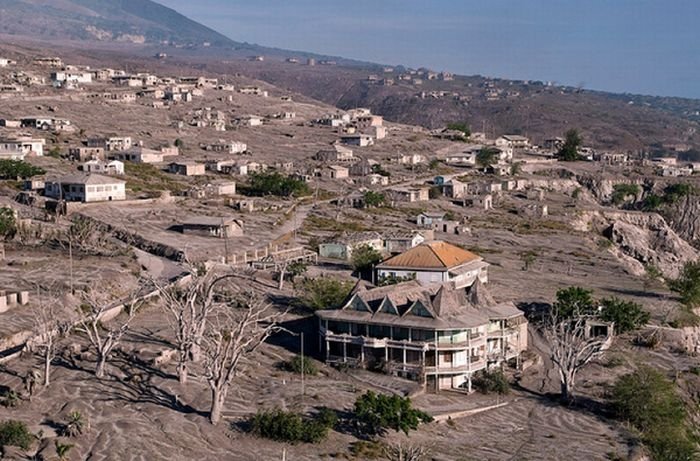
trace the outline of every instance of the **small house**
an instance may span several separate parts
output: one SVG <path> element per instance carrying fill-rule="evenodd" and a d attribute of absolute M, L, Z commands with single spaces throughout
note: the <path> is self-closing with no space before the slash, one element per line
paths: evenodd
<path fill-rule="evenodd" d="M 243 236 L 243 225 L 241 221 L 233 218 L 221 217 L 198 216 L 184 220 L 181 224 L 181 230 L 183 234 L 188 234 L 209 237 L 227 238 Z"/>
<path fill-rule="evenodd" d="M 331 179 L 341 179 L 349 177 L 349 172 L 348 168 L 342 166 L 336 165 L 329 165 L 321 170 L 321 176 Z"/>
<path fill-rule="evenodd" d="M 367 245 L 378 251 L 382 251 L 383 247 L 383 239 L 379 233 L 372 231 L 370 232 L 359 232 L 351 234 L 345 234 L 337 238 L 333 239 L 319 245 L 319 255 L 324 258 L 346 260 L 350 260 L 354 249 L 363 245 Z"/>
<path fill-rule="evenodd" d="M 205 164 L 198 163 L 193 161 L 180 161 L 178 162 L 173 162 L 168 165 L 168 172 L 175 174 L 186 176 L 197 176 L 205 174 Z"/>
<path fill-rule="evenodd" d="M 388 191 L 389 196 L 396 202 L 401 202 L 412 203 L 429 200 L 429 188 L 425 187 L 408 187 L 404 188 L 395 188 Z"/>
<path fill-rule="evenodd" d="M 387 253 L 392 254 L 402 253 L 423 243 L 426 239 L 422 233 L 417 231 L 394 231 L 384 235 L 384 249 Z"/>
<path fill-rule="evenodd" d="M 417 225 L 422 228 L 432 228 L 434 224 L 440 223 L 445 219 L 446 213 L 444 212 L 422 212 L 417 216 L 416 221 Z"/>
<path fill-rule="evenodd" d="M 111 175 L 124 175 L 124 163 L 118 160 L 114 160 L 107 162 L 95 159 L 96 160 L 88 160 L 79 166 L 80 171 L 87 173 L 95 173 Z"/>
<path fill-rule="evenodd" d="M 350 134 L 341 136 L 341 144 L 352 145 L 361 147 L 365 147 L 374 145 L 374 139 L 372 136 L 363 134 Z"/>

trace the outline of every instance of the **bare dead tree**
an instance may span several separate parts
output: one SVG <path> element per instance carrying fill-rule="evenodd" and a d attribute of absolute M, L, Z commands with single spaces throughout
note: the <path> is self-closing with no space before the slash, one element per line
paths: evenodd
<path fill-rule="evenodd" d="M 285 260 L 278 264 L 278 272 L 279 276 L 278 285 L 278 290 L 282 291 L 283 287 L 285 278 L 289 262 L 288 260 Z"/>
<path fill-rule="evenodd" d="M 107 317 L 112 309 L 116 309 L 118 304 L 102 298 L 93 290 L 82 292 L 81 297 L 82 304 L 79 309 L 80 316 L 76 330 L 86 335 L 96 354 L 96 365 L 95 374 L 99 379 L 104 377 L 106 364 L 116 346 L 120 343 L 122 339 L 127 332 L 140 304 L 134 294 L 123 304 L 122 315 L 108 321 Z"/>
<path fill-rule="evenodd" d="M 175 336 L 175 343 L 178 351 L 177 368 L 180 383 L 186 384 L 188 380 L 189 369 L 192 362 L 198 360 L 203 336 L 209 319 L 219 304 L 214 302 L 215 287 L 220 282 L 235 275 L 231 274 L 216 275 L 213 270 L 189 265 L 190 273 L 190 279 L 187 283 L 169 286 L 155 280 L 153 282 L 158 291 L 166 317 Z"/>
<path fill-rule="evenodd" d="M 553 310 L 545 319 L 542 331 L 544 337 L 549 344 L 550 352 L 550 357 L 560 377 L 561 392 L 563 399 L 569 401 L 573 401 L 577 372 L 594 359 L 602 355 L 604 347 L 608 337 L 591 335 L 588 328 L 588 321 L 590 317 L 582 315 L 578 315 L 573 318 L 562 318 Z"/>
<path fill-rule="evenodd" d="M 385 454 L 387 459 L 391 461 L 421 461 L 427 459 L 430 452 L 426 447 L 408 444 L 396 443 L 398 444 L 391 444 L 385 448 Z"/>
<path fill-rule="evenodd" d="M 269 336 L 281 329 L 278 323 L 284 313 L 275 309 L 262 295 L 249 291 L 229 299 L 222 310 L 208 329 L 203 339 L 206 378 L 211 390 L 212 398 L 210 420 L 213 425 L 220 421 L 227 393 L 244 360 L 248 358 L 262 345 Z"/>
<path fill-rule="evenodd" d="M 57 355 L 59 342 L 63 338 L 68 334 L 76 319 L 74 315 L 69 311 L 60 297 L 52 292 L 46 300 L 40 296 L 40 289 L 38 292 L 40 301 L 34 317 L 35 329 L 34 327 L 35 336 L 28 341 L 28 347 L 32 350 L 36 350 L 44 363 L 44 386 L 50 386 L 50 378 L 51 364 Z"/>

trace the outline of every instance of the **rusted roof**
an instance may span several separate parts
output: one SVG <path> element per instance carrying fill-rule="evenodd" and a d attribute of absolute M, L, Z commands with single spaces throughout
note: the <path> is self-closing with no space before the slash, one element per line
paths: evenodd
<path fill-rule="evenodd" d="M 435 241 L 421 244 L 396 256 L 389 258 L 376 267 L 383 269 L 390 268 L 430 269 L 447 270 L 470 262 L 482 260 L 481 257 L 471 252 L 446 242 L 440 241 Z"/>

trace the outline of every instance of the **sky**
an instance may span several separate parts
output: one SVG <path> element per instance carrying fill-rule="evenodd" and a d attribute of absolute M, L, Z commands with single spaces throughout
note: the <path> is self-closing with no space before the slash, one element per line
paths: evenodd
<path fill-rule="evenodd" d="M 306 51 L 386 64 L 445 70 L 460 74 L 547 81 L 605 91 L 700 98 L 700 0 L 245 0 L 155 0 L 238 41 L 293 50 Z"/>

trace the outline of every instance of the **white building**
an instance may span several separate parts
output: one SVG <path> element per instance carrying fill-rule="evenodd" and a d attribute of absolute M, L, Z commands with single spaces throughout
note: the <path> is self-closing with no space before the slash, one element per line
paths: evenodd
<path fill-rule="evenodd" d="M 0 151 L 5 152 L 9 152 L 20 151 L 25 156 L 30 155 L 39 156 L 43 156 L 43 152 L 46 141 L 44 139 L 25 137 L 21 137 L 19 138 L 0 140 Z"/>
<path fill-rule="evenodd" d="M 135 163 L 160 163 L 164 161 L 166 156 L 176 156 L 178 153 L 170 153 L 166 150 L 155 150 L 142 147 L 136 147 L 131 149 L 114 151 L 107 155 L 109 159 L 114 160 L 127 161 Z"/>
<path fill-rule="evenodd" d="M 54 199 L 81 202 L 117 201 L 126 199 L 125 187 L 126 181 L 121 180 L 111 177 L 95 174 L 78 174 L 45 181 L 45 195 Z"/>
<path fill-rule="evenodd" d="M 96 160 L 90 160 L 80 165 L 80 170 L 86 173 L 98 173 L 112 175 L 124 175 L 124 163 L 118 160 L 114 160 L 107 162 Z"/>
<path fill-rule="evenodd" d="M 132 137 L 96 137 L 94 138 L 88 138 L 87 143 L 87 147 L 96 148 L 100 147 L 105 149 L 105 151 L 117 151 L 130 149 L 132 146 Z"/>
<path fill-rule="evenodd" d="M 219 141 L 218 143 L 214 143 L 206 146 L 206 150 L 210 151 L 227 153 L 230 154 L 238 154 L 246 152 L 248 147 L 246 143 L 235 141 L 226 142 L 224 141 Z"/>
<path fill-rule="evenodd" d="M 451 244 L 440 241 L 424 243 L 396 256 L 390 258 L 377 265 L 377 278 L 414 278 L 420 282 L 429 283 L 453 282 L 457 288 L 469 287 L 478 279 L 483 283 L 488 283 L 488 264 L 480 256 Z"/>
<path fill-rule="evenodd" d="M 92 72 L 79 72 L 65 71 L 51 72 L 51 79 L 54 84 L 62 85 L 67 83 L 78 84 L 87 84 L 92 83 Z"/>

